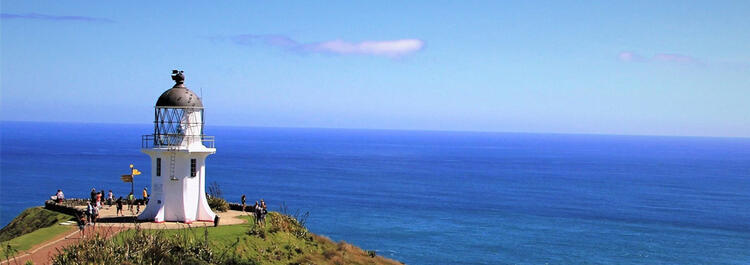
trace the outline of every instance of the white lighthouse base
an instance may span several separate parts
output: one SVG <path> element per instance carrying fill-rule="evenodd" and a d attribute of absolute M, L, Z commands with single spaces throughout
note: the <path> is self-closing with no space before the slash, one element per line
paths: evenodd
<path fill-rule="evenodd" d="M 139 220 L 146 221 L 163 222 L 167 221 L 176 222 L 191 223 L 195 221 L 213 222 L 216 215 L 210 208 L 206 200 L 205 193 L 197 201 L 188 199 L 184 200 L 175 196 L 161 200 L 152 197 L 149 202 L 146 208 L 137 218 Z"/>
<path fill-rule="evenodd" d="M 202 150 L 175 150 L 143 149 L 142 151 L 150 155 L 152 159 L 152 174 L 151 195 L 145 209 L 137 218 L 138 220 L 160 222 L 168 221 L 190 223 L 197 221 L 213 222 L 216 215 L 210 208 L 207 201 L 205 189 L 205 158 L 209 155 L 215 153 L 215 149 L 202 147 Z M 161 174 L 157 175 L 157 158 L 161 158 Z M 192 176 L 191 159 L 195 159 L 195 176 Z M 171 165 L 171 156 L 174 156 L 174 173 L 172 178 Z"/>

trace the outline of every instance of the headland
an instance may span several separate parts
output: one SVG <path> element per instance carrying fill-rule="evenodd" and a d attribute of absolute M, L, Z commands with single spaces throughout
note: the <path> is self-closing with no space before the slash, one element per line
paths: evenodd
<path fill-rule="evenodd" d="M 373 251 L 366 251 L 342 241 L 334 242 L 328 238 L 311 233 L 304 225 L 304 216 L 282 212 L 270 212 L 265 222 L 259 223 L 252 212 L 243 211 L 240 204 L 229 204 L 230 209 L 223 212 L 217 211 L 219 222 L 138 222 L 136 206 L 132 211 L 126 205 L 122 214 L 117 214 L 115 205 L 103 205 L 99 211 L 99 219 L 95 222 L 87 223 L 80 230 L 77 221 L 86 210 L 83 199 L 70 199 L 62 202 L 46 201 L 44 207 L 34 207 L 26 210 L 0 231 L 3 264 L 111 264 L 403 264 L 396 261 L 379 256 Z"/>

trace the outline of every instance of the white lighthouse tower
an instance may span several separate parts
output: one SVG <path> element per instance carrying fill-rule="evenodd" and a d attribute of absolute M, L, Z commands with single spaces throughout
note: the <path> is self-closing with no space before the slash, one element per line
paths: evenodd
<path fill-rule="evenodd" d="M 206 198 L 205 160 L 208 155 L 215 153 L 213 137 L 203 135 L 203 114 L 204 110 L 201 100 L 195 93 L 184 86 L 184 76 L 182 71 L 174 70 L 171 78 L 177 83 L 161 95 L 156 102 L 153 134 L 142 136 L 142 151 L 151 157 L 151 194 L 146 209 L 138 216 L 138 220 L 150 220 L 155 222 L 174 221 L 189 223 L 196 221 L 213 221 L 216 214 L 211 211 Z"/>

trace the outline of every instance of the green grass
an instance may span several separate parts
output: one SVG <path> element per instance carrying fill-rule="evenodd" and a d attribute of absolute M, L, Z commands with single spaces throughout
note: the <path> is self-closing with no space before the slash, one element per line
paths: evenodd
<path fill-rule="evenodd" d="M 64 221 L 73 220 L 73 216 L 68 215 L 53 211 L 47 210 L 41 207 L 36 207 L 32 208 L 29 208 L 25 210 L 15 218 L 6 226 L 0 229 L 0 242 L 9 240 L 20 236 L 29 233 L 36 231 L 38 229 L 52 226 Z"/>
<path fill-rule="evenodd" d="M 49 227 L 38 229 L 33 232 L 29 233 L 23 235 L 1 243 L 0 245 L 4 250 L 9 245 L 17 251 L 23 251 L 28 250 L 32 247 L 47 241 L 57 236 L 65 233 L 69 233 L 78 228 L 74 225 L 68 226 L 58 225 L 54 225 Z"/>
<path fill-rule="evenodd" d="M 9 254 L 9 246 L 12 252 L 16 252 L 28 250 L 55 237 L 64 233 L 68 233 L 76 229 L 75 225 L 67 226 L 59 225 L 59 223 L 70 220 L 75 220 L 72 216 L 44 209 L 40 207 L 36 207 L 27 209 L 11 221 L 7 226 L 0 230 L 0 239 L 4 239 L 0 244 L 2 256 Z"/>
<path fill-rule="evenodd" d="M 264 225 L 256 225 L 253 218 L 249 216 L 242 216 L 248 223 L 215 227 L 195 227 L 186 229 L 164 230 L 151 230 L 135 229 L 122 232 L 113 239 L 95 236 L 64 248 L 61 253 L 53 257 L 53 264 L 77 265 L 82 264 L 251 264 L 401 264 L 395 261 L 378 256 L 373 251 L 365 251 L 343 241 L 336 243 L 327 238 L 310 233 L 295 217 L 271 211 L 267 217 Z M 22 234 L 0 244 L 2 256 L 6 256 L 8 245 L 13 249 L 11 253 L 30 249 L 63 233 L 69 233 L 77 228 L 73 225 L 63 226 L 57 224 L 74 218 L 70 216 L 38 208 L 30 208 L 13 220 L 9 225 L 2 229 L 4 235 Z"/>
<path fill-rule="evenodd" d="M 271 219 L 279 215 L 275 213 L 270 213 L 266 220 L 266 223 L 262 230 L 265 238 L 262 238 L 256 235 L 249 235 L 248 232 L 257 226 L 254 223 L 254 218 L 250 216 L 244 216 L 238 217 L 248 222 L 243 224 L 212 227 L 196 227 L 189 229 L 151 230 L 145 230 L 149 233 L 157 233 L 169 237 L 174 237 L 179 235 L 184 237 L 200 239 L 208 239 L 212 247 L 218 253 L 231 252 L 243 257 L 249 257 L 258 264 L 288 264 L 295 255 L 282 255 L 282 249 L 287 254 L 292 250 L 295 254 L 299 249 L 302 253 L 317 252 L 323 252 L 319 249 L 316 249 L 318 244 L 310 240 L 301 239 L 289 233 L 272 233 L 268 231 L 271 226 Z M 116 240 L 120 242 L 127 237 L 133 236 L 136 230 L 129 230 L 119 234 Z M 273 262 L 274 259 L 279 262 Z"/>
<path fill-rule="evenodd" d="M 344 242 L 336 243 L 327 238 L 310 233 L 293 218 L 272 211 L 267 217 L 264 226 L 255 226 L 253 217 L 247 216 L 239 217 L 249 221 L 243 224 L 214 227 L 196 227 L 188 229 L 135 231 L 131 230 L 120 233 L 115 240 L 121 244 L 143 232 L 171 238 L 180 238 L 207 241 L 213 254 L 218 256 L 227 255 L 250 264 L 401 264 L 395 261 L 376 256 L 374 252 L 365 251 Z"/>

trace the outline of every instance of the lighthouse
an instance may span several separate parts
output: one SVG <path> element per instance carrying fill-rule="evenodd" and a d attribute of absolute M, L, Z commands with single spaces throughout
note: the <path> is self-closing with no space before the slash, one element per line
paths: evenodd
<path fill-rule="evenodd" d="M 214 138 L 203 134 L 204 116 L 204 109 L 200 98 L 183 84 L 185 79 L 183 71 L 173 70 L 172 78 L 175 82 L 174 86 L 161 94 L 156 103 L 154 111 L 154 128 L 152 134 L 142 136 L 142 151 L 151 157 L 151 195 L 144 211 L 138 216 L 138 220 L 145 220 L 157 222 L 172 221 L 191 223 L 195 221 L 213 221 L 216 215 L 209 207 L 206 196 L 205 159 L 210 155 L 215 153 Z"/>

